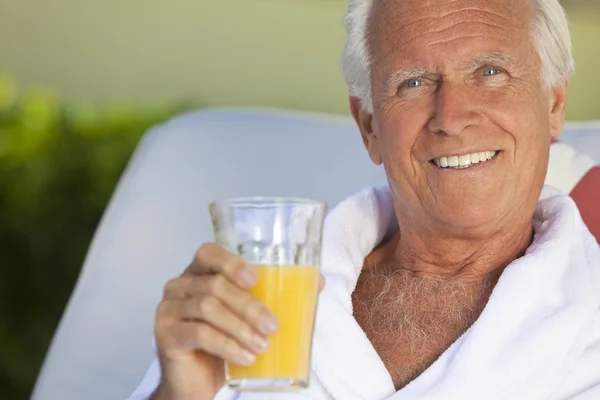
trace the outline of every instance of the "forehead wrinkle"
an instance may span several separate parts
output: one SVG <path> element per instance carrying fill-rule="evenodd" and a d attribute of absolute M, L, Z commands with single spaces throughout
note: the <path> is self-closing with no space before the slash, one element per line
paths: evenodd
<path fill-rule="evenodd" d="M 479 14 L 488 14 L 498 18 L 512 22 L 513 20 L 512 18 L 498 13 L 493 11 L 474 7 L 467 7 L 459 10 L 454 10 L 441 15 L 438 18 L 442 19 L 455 14 L 463 12 L 475 12 Z"/>
<path fill-rule="evenodd" d="M 433 24 L 437 24 L 442 19 L 464 12 L 477 14 L 479 17 L 488 15 L 512 22 L 514 22 L 514 12 L 511 8 L 507 8 L 511 11 L 509 16 L 501 14 L 492 10 L 485 9 L 474 7 L 466 7 L 456 10 L 454 10 L 439 14 L 439 8 L 437 7 L 430 6 L 432 15 L 428 15 L 422 16 L 416 19 L 412 19 L 403 26 L 407 28 L 427 21 Z"/>
<path fill-rule="evenodd" d="M 510 30 L 511 27 L 504 26 L 478 20 L 473 20 L 469 21 L 463 21 L 432 30 L 412 30 L 396 38 L 390 33 L 385 35 L 389 42 L 386 46 L 386 40 L 379 40 L 380 46 L 375 46 L 374 50 L 378 51 L 384 57 L 397 51 L 404 46 L 409 45 L 417 39 L 426 36 L 439 39 L 428 45 L 428 47 L 439 44 L 446 44 L 456 39 L 465 38 L 472 38 L 481 37 L 486 28 L 491 28 L 495 30 L 497 35 L 504 36 L 499 32 Z M 473 33 L 465 35 L 460 28 L 462 26 L 471 26 L 475 30 Z M 491 33 L 487 32 L 484 34 L 489 35 Z M 448 34 L 444 33 L 448 30 Z"/>
<path fill-rule="evenodd" d="M 441 45 L 445 45 L 457 40 L 480 38 L 484 37 L 485 36 L 479 33 L 478 33 L 476 34 L 465 35 L 463 34 L 459 35 L 455 35 L 451 37 L 445 37 L 444 39 L 437 41 L 435 41 L 426 45 L 428 47 L 433 47 Z"/>
<path fill-rule="evenodd" d="M 466 6 L 457 10 L 446 11 L 440 10 L 439 5 L 432 4 L 425 7 L 427 11 L 406 21 L 403 17 L 409 12 L 403 7 L 404 3 L 394 3 L 387 6 L 397 9 L 392 13 L 380 13 L 374 12 L 370 15 L 369 34 L 372 43 L 389 41 L 393 36 L 393 49 L 413 41 L 425 33 L 434 34 L 443 32 L 445 28 L 439 28 L 440 25 L 446 25 L 448 30 L 464 23 L 479 23 L 485 26 L 502 30 L 512 30 L 522 25 L 524 14 L 514 9 L 507 4 L 497 3 L 489 9 L 483 9 L 476 6 Z M 383 26 L 392 26 L 392 32 L 383 30 L 388 30 Z M 471 20 L 456 22 L 467 17 L 471 16 Z M 506 9 L 506 14 L 502 13 L 501 9 Z M 403 33 L 398 35 L 398 29 Z M 404 19 L 401 23 L 398 18 Z M 383 50 L 381 46 L 375 46 Z M 379 18 L 379 23 L 375 20 Z"/>
<path fill-rule="evenodd" d="M 442 28 L 428 32 L 428 34 L 437 34 L 443 32 L 447 30 L 455 29 L 463 25 L 473 24 L 477 24 L 487 26 L 492 28 L 501 29 L 507 29 L 507 27 L 502 25 L 476 20 L 471 20 L 469 21 L 464 21 L 456 23 L 454 23 Z"/>

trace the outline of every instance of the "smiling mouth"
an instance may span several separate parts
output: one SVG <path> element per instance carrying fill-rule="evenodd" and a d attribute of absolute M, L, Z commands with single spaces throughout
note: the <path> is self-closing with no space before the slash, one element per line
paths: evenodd
<path fill-rule="evenodd" d="M 499 152 L 498 149 L 489 151 L 480 152 L 457 156 L 453 156 L 441 157 L 430 160 L 431 163 L 441 168 L 463 169 L 468 168 L 472 166 L 477 164 L 486 162 L 494 158 Z"/>

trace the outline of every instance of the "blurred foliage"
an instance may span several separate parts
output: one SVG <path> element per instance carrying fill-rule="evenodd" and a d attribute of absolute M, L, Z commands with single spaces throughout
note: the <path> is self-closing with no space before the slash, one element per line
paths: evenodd
<path fill-rule="evenodd" d="M 61 101 L 55 93 L 41 89 L 32 89 L 20 93 L 11 78 L 0 76 L 0 399 L 25 399 L 29 396 L 54 331 L 76 280 L 88 246 L 104 208 L 127 161 L 141 136 L 146 129 L 184 110 L 183 105 L 139 106 L 99 106 L 91 104 L 71 104 Z"/>

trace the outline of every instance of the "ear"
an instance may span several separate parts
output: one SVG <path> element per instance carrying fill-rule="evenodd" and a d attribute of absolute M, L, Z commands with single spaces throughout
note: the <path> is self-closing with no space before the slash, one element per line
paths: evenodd
<path fill-rule="evenodd" d="M 568 81 L 563 84 L 557 86 L 551 89 L 550 94 L 550 126 L 552 138 L 557 138 L 562 131 L 566 114 L 567 100 L 567 96 L 569 83 Z"/>
<path fill-rule="evenodd" d="M 377 165 L 382 164 L 382 158 L 379 149 L 379 144 L 377 136 L 373 130 L 372 123 L 372 114 L 366 111 L 363 107 L 359 98 L 352 96 L 349 97 L 350 109 L 352 114 L 357 124 L 362 136 L 363 142 L 373 163 Z"/>

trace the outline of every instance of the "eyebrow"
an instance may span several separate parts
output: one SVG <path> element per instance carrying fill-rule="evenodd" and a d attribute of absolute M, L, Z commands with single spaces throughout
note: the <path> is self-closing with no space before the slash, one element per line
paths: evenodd
<path fill-rule="evenodd" d="M 513 57 L 501 52 L 494 52 L 475 59 L 469 63 L 469 69 L 472 70 L 491 65 L 508 68 L 515 67 L 518 61 Z"/>
<path fill-rule="evenodd" d="M 397 87 L 399 83 L 421 77 L 428 74 L 427 70 L 423 68 L 416 68 L 411 70 L 398 70 L 391 75 L 387 80 L 385 85 L 386 91 L 393 90 Z"/>

